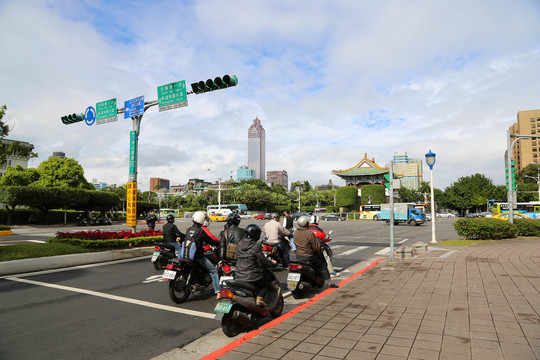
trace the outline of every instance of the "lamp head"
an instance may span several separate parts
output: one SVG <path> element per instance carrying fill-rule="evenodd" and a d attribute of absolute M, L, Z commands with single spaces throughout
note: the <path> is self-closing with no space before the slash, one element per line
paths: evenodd
<path fill-rule="evenodd" d="M 436 160 L 436 154 L 430 151 L 425 155 L 426 159 L 426 161 L 431 170 L 432 170 Z"/>

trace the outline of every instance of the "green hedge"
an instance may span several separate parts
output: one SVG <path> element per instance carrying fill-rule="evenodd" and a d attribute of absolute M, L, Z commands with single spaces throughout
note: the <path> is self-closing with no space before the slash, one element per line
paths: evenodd
<path fill-rule="evenodd" d="M 143 237 L 124 239 L 111 239 L 89 240 L 85 239 L 63 238 L 52 238 L 48 239 L 48 242 L 53 243 L 65 243 L 78 246 L 85 248 L 97 249 L 110 248 L 128 248 L 133 247 L 152 246 L 156 242 L 163 241 L 163 236 L 156 236 L 152 237 Z"/>
<path fill-rule="evenodd" d="M 525 227 L 529 228 L 528 224 L 517 225 L 518 221 L 516 221 L 516 224 L 512 224 L 507 221 L 498 219 L 484 218 L 472 218 L 470 219 L 459 219 L 454 223 L 454 227 L 458 235 L 470 240 L 475 239 L 484 240 L 493 239 L 515 238 L 521 231 L 528 232 Z M 540 220 L 532 220 L 525 220 L 530 221 L 540 222 Z"/>

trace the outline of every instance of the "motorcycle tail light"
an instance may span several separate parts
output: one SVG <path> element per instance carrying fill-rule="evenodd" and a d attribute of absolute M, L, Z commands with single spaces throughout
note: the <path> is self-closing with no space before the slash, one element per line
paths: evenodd
<path fill-rule="evenodd" d="M 207 245 L 203 245 L 203 251 L 209 251 L 211 250 L 211 246 Z"/>
<path fill-rule="evenodd" d="M 289 269 L 292 270 L 297 270 L 302 269 L 306 266 L 299 264 L 295 264 L 291 263 L 290 265 L 289 263 Z"/>
<path fill-rule="evenodd" d="M 274 248 L 272 247 L 267 245 L 263 245 L 262 250 L 263 251 L 269 252 L 270 251 Z"/>
<path fill-rule="evenodd" d="M 172 264 L 167 264 L 166 267 L 166 269 L 170 270 L 174 270 L 174 265 Z"/>
<path fill-rule="evenodd" d="M 229 290 L 221 287 L 220 292 L 221 297 L 225 297 L 227 298 L 234 299 L 235 297 L 235 295 Z"/>
<path fill-rule="evenodd" d="M 156 245 L 155 247 L 154 245 L 154 250 L 156 251 L 160 251 L 160 247 Z"/>
<path fill-rule="evenodd" d="M 231 272 L 231 266 L 227 265 L 223 265 L 222 268 L 224 272 L 228 274 L 229 273 Z"/>

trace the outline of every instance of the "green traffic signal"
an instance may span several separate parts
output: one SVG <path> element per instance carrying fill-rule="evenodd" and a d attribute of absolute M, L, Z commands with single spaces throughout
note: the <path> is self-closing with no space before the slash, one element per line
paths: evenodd
<path fill-rule="evenodd" d="M 67 125 L 70 124 L 83 121 L 85 118 L 83 114 L 82 113 L 78 114 L 74 114 L 76 113 L 72 114 L 71 114 L 64 116 L 61 117 L 62 122 Z"/>
<path fill-rule="evenodd" d="M 191 84 L 191 86 L 193 93 L 198 94 L 215 90 L 222 89 L 229 87 L 235 86 L 238 84 L 238 80 L 236 76 L 225 75 L 222 77 L 217 77 L 214 79 L 209 79 L 205 81 L 201 81 L 197 82 Z"/>

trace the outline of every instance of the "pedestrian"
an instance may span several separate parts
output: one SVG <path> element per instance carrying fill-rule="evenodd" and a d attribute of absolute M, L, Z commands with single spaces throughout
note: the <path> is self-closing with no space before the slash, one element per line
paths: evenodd
<path fill-rule="evenodd" d="M 158 220 L 154 210 L 151 210 L 147 216 L 146 221 L 147 225 L 149 229 L 153 230 L 155 229 L 155 225 L 157 221 Z"/>

